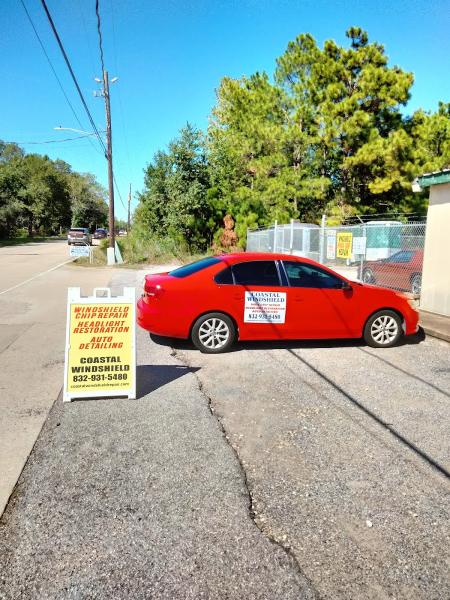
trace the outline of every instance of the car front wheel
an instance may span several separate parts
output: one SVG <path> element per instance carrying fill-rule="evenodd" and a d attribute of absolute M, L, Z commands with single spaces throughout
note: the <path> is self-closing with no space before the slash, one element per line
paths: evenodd
<path fill-rule="evenodd" d="M 411 290 L 413 294 L 418 295 L 421 293 L 421 280 L 422 278 L 420 274 L 416 274 L 412 277 L 411 282 Z"/>
<path fill-rule="evenodd" d="M 233 322 L 228 316 L 221 313 L 208 313 L 198 318 L 193 327 L 191 336 L 194 344 L 201 352 L 213 354 L 227 351 L 235 341 L 236 335 L 236 329 Z"/>
<path fill-rule="evenodd" d="M 367 268 L 365 270 L 364 268 L 362 275 L 362 279 L 363 283 L 366 283 L 371 284 L 375 283 L 375 277 L 371 269 Z"/>
<path fill-rule="evenodd" d="M 376 347 L 391 347 L 395 345 L 403 335 L 402 321 L 399 315 L 393 311 L 389 310 L 381 310 L 370 317 L 367 322 L 364 329 L 364 339 L 369 346 Z"/>

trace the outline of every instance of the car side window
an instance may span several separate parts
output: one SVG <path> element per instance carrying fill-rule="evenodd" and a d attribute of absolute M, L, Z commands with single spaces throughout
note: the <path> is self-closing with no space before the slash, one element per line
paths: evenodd
<path fill-rule="evenodd" d="M 239 285 L 281 286 L 277 267 L 274 261 L 246 261 L 232 266 L 235 283 Z"/>
<path fill-rule="evenodd" d="M 283 261 L 284 266 L 289 282 L 290 286 L 295 287 L 328 289 L 340 289 L 342 286 L 342 280 L 323 270 L 314 266 L 293 261 Z"/>
<path fill-rule="evenodd" d="M 214 277 L 214 281 L 218 284 L 232 284 L 234 283 L 233 278 L 231 267 L 227 267 L 227 268 L 221 271 Z"/>
<path fill-rule="evenodd" d="M 389 262 L 401 263 L 405 263 L 410 262 L 412 257 L 413 253 L 412 251 L 401 251 L 394 254 L 386 260 Z"/>

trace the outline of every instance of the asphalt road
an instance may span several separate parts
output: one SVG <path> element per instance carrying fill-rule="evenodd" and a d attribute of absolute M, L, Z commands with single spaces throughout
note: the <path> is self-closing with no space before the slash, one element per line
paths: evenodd
<path fill-rule="evenodd" d="M 194 366 L 203 390 L 245 469 L 255 523 L 269 537 L 288 549 L 321 597 L 333 599 L 448 599 L 450 595 L 450 345 L 432 338 L 421 341 L 419 336 L 409 344 L 391 349 L 374 349 L 352 342 L 315 342 L 284 344 L 241 344 L 231 353 L 219 356 L 203 355 L 187 344 L 177 344 L 177 355 L 188 366 Z"/>
<path fill-rule="evenodd" d="M 54 405 L 0 523 L 0 598 L 10 600 L 22 598 L 134 599 L 274 599 L 308 600 L 317 597 L 315 590 L 288 552 L 265 536 L 253 523 L 244 473 L 195 378 L 196 368 L 186 368 L 173 354 L 171 348 L 154 345 L 146 333 L 138 330 L 138 399 L 133 401 L 118 399 L 83 401 Z M 122 271 L 115 274 L 113 292 L 130 283 L 135 275 Z"/>
<path fill-rule="evenodd" d="M 0 516 L 3 510 L 50 409 L 62 386 L 62 371 L 64 360 L 66 299 L 68 286 L 81 287 L 83 293 L 92 292 L 93 287 L 107 284 L 111 275 L 107 269 L 82 269 L 71 264 L 67 243 L 62 240 L 45 243 L 33 243 L 0 248 L 0 358 L 1 362 L 0 377 Z"/>
<path fill-rule="evenodd" d="M 450 597 L 450 512 L 449 499 L 450 345 L 430 338 L 387 350 L 375 350 L 353 342 L 238 344 L 233 352 L 217 356 L 203 355 L 186 343 L 155 343 L 144 331 L 138 330 L 138 399 L 55 403 L 0 523 L 0 599 L 33 598 L 277 599 L 291 598 L 445 600 Z M 143 274 L 116 270 L 112 292 L 127 284 L 139 286 Z"/>

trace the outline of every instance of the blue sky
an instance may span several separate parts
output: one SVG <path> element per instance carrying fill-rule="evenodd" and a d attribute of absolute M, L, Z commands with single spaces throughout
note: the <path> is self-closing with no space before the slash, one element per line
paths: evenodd
<path fill-rule="evenodd" d="M 187 121 L 205 129 L 222 76 L 239 77 L 258 71 L 273 73 L 276 58 L 284 52 L 288 42 L 302 32 L 310 32 L 321 46 L 325 39 L 332 38 L 342 44 L 346 44 L 345 31 L 350 25 L 359 25 L 368 31 L 370 39 L 383 43 L 391 62 L 416 75 L 407 113 L 420 107 L 435 111 L 439 100 L 450 101 L 450 6 L 448 0 L 396 0 L 375 2 L 367 0 L 277 0 L 197 0 L 156 2 L 152 0 L 100 0 L 106 65 L 111 75 L 120 79 L 111 89 L 113 125 L 113 148 L 116 179 L 125 204 L 130 182 L 133 194 L 142 189 L 144 168 L 158 149 L 165 147 Z M 79 128 L 62 94 L 38 43 L 19 0 L 2 0 L 2 22 L 0 40 L 0 70 L 2 81 L 0 100 L 0 140 L 26 142 L 68 138 L 72 133 L 53 131 L 56 126 Z M 92 97 L 97 85 L 92 78 L 101 74 L 94 0 L 46 0 L 98 128 L 104 129 L 104 106 L 101 99 Z M 92 171 L 103 185 L 107 183 L 106 160 L 86 139 L 64 143 L 22 146 L 29 152 L 39 152 L 68 161 L 76 171 Z M 52 34 L 39 0 L 24 0 L 42 40 L 67 93 L 85 129 L 91 130 Z M 125 210 L 117 196 L 116 215 L 125 219 Z"/>

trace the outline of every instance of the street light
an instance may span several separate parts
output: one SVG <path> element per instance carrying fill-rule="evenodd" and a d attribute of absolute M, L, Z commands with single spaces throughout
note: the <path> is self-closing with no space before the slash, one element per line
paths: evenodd
<path fill-rule="evenodd" d="M 113 77 L 110 81 L 107 70 L 103 70 L 103 80 L 97 77 L 93 78 L 99 84 L 103 83 L 102 89 L 98 92 L 94 92 L 94 95 L 103 97 L 105 101 L 106 123 L 106 133 L 106 141 L 105 154 L 108 164 L 108 177 L 109 199 L 109 225 L 110 233 L 109 246 L 107 249 L 107 259 L 108 265 L 112 265 L 116 263 L 115 252 L 115 228 L 114 205 L 114 177 L 113 172 L 112 149 L 111 116 L 109 85 L 111 83 L 113 84 L 118 81 L 118 77 Z M 71 128 L 64 128 L 60 126 L 54 128 L 58 130 L 63 130 L 65 129 L 85 134 L 89 136 L 95 134 Z"/>
<path fill-rule="evenodd" d="M 60 126 L 52 128 L 55 130 L 62 131 L 72 131 L 78 133 L 84 134 L 87 136 L 93 136 L 97 134 L 94 132 L 87 132 L 83 130 L 68 127 L 64 127 Z M 100 130 L 100 133 L 104 133 L 104 131 Z"/>

